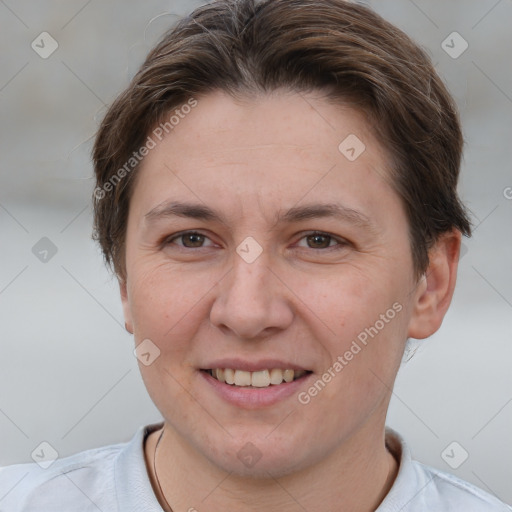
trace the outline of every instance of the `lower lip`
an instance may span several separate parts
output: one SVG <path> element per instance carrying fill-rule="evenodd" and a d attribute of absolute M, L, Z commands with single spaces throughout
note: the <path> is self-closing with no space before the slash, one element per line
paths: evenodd
<path fill-rule="evenodd" d="M 242 408 L 251 409 L 255 409 L 273 405 L 288 398 L 293 395 L 298 393 L 299 389 L 303 387 L 305 382 L 314 374 L 309 373 L 289 383 L 284 382 L 279 385 L 272 385 L 263 388 L 235 386 L 220 382 L 205 371 L 200 371 L 200 373 L 205 380 L 225 401 Z"/>

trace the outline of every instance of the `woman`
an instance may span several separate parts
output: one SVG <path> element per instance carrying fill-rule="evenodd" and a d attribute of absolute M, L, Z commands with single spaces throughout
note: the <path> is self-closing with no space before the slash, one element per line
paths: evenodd
<path fill-rule="evenodd" d="M 134 335 L 139 366 L 148 392 L 164 418 L 162 423 L 141 428 L 130 443 L 90 450 L 55 462 L 47 470 L 34 465 L 11 466 L 1 471 L 2 507 L 9 511 L 102 510 L 172 511 L 269 510 L 290 511 L 507 510 L 496 498 L 453 476 L 413 461 L 402 437 L 384 424 L 392 390 L 408 337 L 425 339 L 439 329 L 454 292 L 461 235 L 471 235 L 470 223 L 456 191 L 463 140 L 454 103 L 426 56 L 407 36 L 365 7 L 338 0 L 237 0 L 220 0 L 198 9 L 169 32 L 150 54 L 135 78 L 109 109 L 97 135 L 93 156 L 98 187 L 94 190 L 95 236 L 118 279 L 127 330 Z"/>

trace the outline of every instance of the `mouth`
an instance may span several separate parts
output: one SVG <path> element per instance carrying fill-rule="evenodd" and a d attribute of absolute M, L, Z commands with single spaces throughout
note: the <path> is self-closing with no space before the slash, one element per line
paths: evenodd
<path fill-rule="evenodd" d="M 267 369 L 256 371 L 247 371 L 238 369 L 226 368 L 203 369 L 201 370 L 220 382 L 234 387 L 257 388 L 265 388 L 279 386 L 285 383 L 290 383 L 303 378 L 313 372 L 306 370 L 282 369 L 277 368 Z"/>

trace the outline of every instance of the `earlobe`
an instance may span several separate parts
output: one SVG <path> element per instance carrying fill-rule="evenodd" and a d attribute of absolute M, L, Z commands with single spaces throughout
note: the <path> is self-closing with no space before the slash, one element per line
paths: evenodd
<path fill-rule="evenodd" d="M 417 286 L 408 332 L 408 337 L 423 339 L 429 337 L 439 329 L 452 299 L 455 286 L 461 239 L 461 233 L 456 229 L 441 236 L 429 252 L 429 265 L 425 273 L 420 279 Z"/>
<path fill-rule="evenodd" d="M 130 306 L 128 296 L 127 285 L 126 280 L 119 279 L 119 283 L 120 293 L 125 321 L 125 328 L 130 334 L 134 333 Z"/>

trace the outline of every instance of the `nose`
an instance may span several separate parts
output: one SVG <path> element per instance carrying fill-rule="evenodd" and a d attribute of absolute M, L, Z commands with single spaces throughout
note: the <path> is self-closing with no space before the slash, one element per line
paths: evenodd
<path fill-rule="evenodd" d="M 252 340 L 266 338 L 287 328 L 293 320 L 293 312 L 288 289 L 272 268 L 271 262 L 262 255 L 254 262 L 248 263 L 235 254 L 233 268 L 218 284 L 217 293 L 210 312 L 210 322 L 227 334 L 231 333 L 244 340 Z"/>

